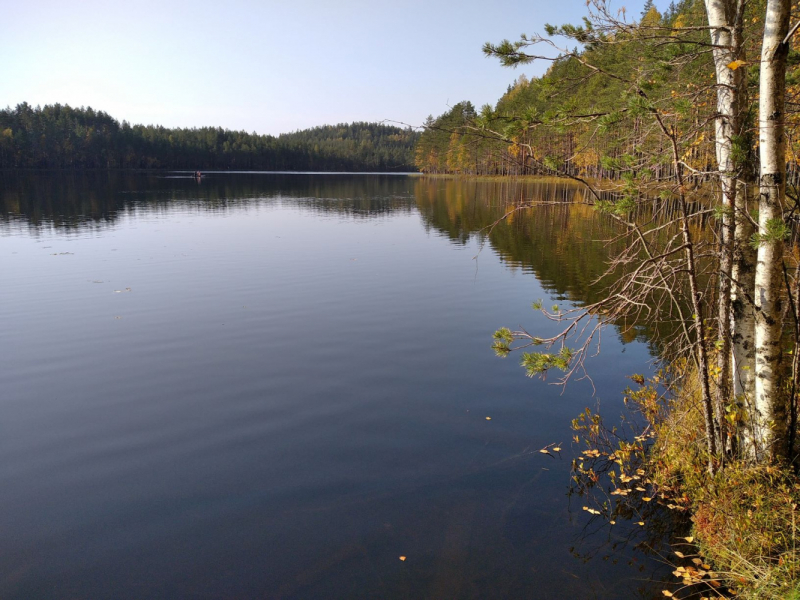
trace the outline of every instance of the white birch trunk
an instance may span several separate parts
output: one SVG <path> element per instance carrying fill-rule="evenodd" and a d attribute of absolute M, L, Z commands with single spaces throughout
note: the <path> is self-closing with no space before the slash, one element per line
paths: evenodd
<path fill-rule="evenodd" d="M 744 181 L 739 181 L 736 200 L 736 217 L 734 249 L 732 300 L 732 321 L 731 326 L 733 350 L 733 395 L 742 401 L 748 414 L 752 414 L 755 389 L 755 315 L 753 303 L 754 298 L 756 253 L 751 244 L 751 240 L 755 230 L 749 217 L 750 210 L 755 207 L 755 201 L 751 196 L 756 192 L 756 186 L 748 183 L 753 179 L 748 175 L 743 177 Z"/>
<path fill-rule="evenodd" d="M 790 0 L 768 0 L 767 4 L 760 70 L 759 135 L 760 168 L 759 233 L 764 236 L 758 248 L 755 278 L 756 327 L 755 331 L 756 351 L 755 410 L 752 427 L 755 460 L 763 461 L 779 457 L 784 448 L 782 432 L 785 428 L 785 416 L 778 381 L 781 352 L 781 301 L 782 267 L 784 244 L 778 236 L 768 234 L 782 221 L 782 210 L 784 201 L 786 164 L 784 134 L 786 61 L 789 47 L 783 43 L 789 28 Z"/>
<path fill-rule="evenodd" d="M 732 280 L 735 260 L 736 214 L 737 196 L 741 186 L 737 185 L 737 178 L 741 172 L 741 166 L 733 152 L 734 138 L 743 134 L 743 107 L 746 90 L 745 72 L 737 61 L 745 60 L 742 33 L 744 0 L 705 0 L 705 4 L 713 49 L 716 82 L 717 114 L 715 121 L 715 150 L 721 190 L 720 204 L 723 206 L 718 279 L 718 323 L 719 351 L 717 365 L 719 371 L 715 407 L 716 419 L 719 439 L 724 450 L 729 439 L 726 434 L 725 405 L 732 400 L 735 377 L 732 373 L 732 339 L 738 335 L 737 313 L 732 311 L 734 296 Z M 742 367 L 741 363 L 736 363 L 736 367 Z"/>

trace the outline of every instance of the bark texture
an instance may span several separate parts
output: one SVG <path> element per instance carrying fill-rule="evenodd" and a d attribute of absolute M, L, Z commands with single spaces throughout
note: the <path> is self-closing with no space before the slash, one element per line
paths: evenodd
<path fill-rule="evenodd" d="M 782 231 L 786 165 L 784 131 L 785 109 L 785 80 L 788 45 L 783 42 L 789 31 L 790 0 L 768 0 L 767 4 L 760 70 L 759 135 L 760 170 L 759 217 L 759 231 L 760 241 L 757 253 L 755 282 L 756 330 L 755 328 L 756 358 L 755 401 L 751 415 L 753 458 L 758 461 L 778 458 L 785 451 L 784 439 L 786 415 L 779 383 L 779 371 L 781 355 L 782 307 L 781 294 L 784 241 L 778 232 Z"/>
<path fill-rule="evenodd" d="M 734 141 L 742 136 L 742 102 L 744 94 L 745 69 L 740 69 L 737 61 L 744 61 L 744 51 L 742 39 L 743 0 L 704 0 L 709 23 L 715 69 L 716 85 L 717 113 L 715 121 L 715 152 L 720 178 L 720 203 L 723 207 L 720 237 L 720 261 L 718 275 L 718 295 L 717 318 L 718 325 L 717 386 L 715 401 L 715 411 L 717 434 L 723 451 L 731 438 L 727 434 L 725 406 L 731 401 L 733 389 L 731 356 L 732 352 L 731 322 L 736 326 L 731 313 L 732 303 L 732 279 L 734 259 L 735 220 L 735 208 L 738 189 L 737 180 L 740 170 L 740 161 L 735 154 Z"/>

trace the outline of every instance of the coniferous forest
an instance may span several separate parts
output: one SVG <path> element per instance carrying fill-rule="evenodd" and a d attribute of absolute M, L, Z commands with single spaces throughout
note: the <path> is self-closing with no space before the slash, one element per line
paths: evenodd
<path fill-rule="evenodd" d="M 714 110 L 716 106 L 713 56 L 707 38 L 707 16 L 703 1 L 681 0 L 660 13 L 650 1 L 641 16 L 615 29 L 610 22 L 551 27 L 549 34 L 566 37 L 582 45 L 552 61 L 544 75 L 532 78 L 519 74 L 495 104 L 477 108 L 466 99 L 437 117 L 429 116 L 415 150 L 415 164 L 421 172 L 435 174 L 494 175 L 562 175 L 609 179 L 621 178 L 620 160 L 648 158 L 647 170 L 656 180 L 674 176 L 668 149 L 657 130 L 642 117 L 644 96 L 631 88 L 639 86 L 648 99 L 668 105 L 672 114 L 679 114 L 692 139 L 686 142 L 685 159 L 694 171 L 688 175 L 693 180 L 713 170 L 715 159 Z M 759 81 L 758 44 L 764 24 L 765 1 L 748 3 L 741 18 L 746 29 L 741 45 L 747 48 L 750 58 L 739 67 L 750 97 L 757 98 Z M 800 52 L 793 42 L 788 58 L 787 88 L 788 96 L 787 114 L 792 125 L 798 122 L 796 96 L 800 82 Z M 510 42 L 506 48 L 487 43 L 483 51 L 490 57 L 500 57 L 502 65 L 516 67 L 515 58 L 524 54 Z M 797 183 L 798 169 L 796 157 L 800 147 L 794 134 L 789 136 L 788 173 L 791 181 Z M 496 51 L 511 52 L 505 61 Z M 751 107 L 748 119 L 753 120 L 755 107 Z"/>
<path fill-rule="evenodd" d="M 169 128 L 153 125 L 132 125 L 125 121 L 120 122 L 105 112 L 88 107 L 75 108 L 58 104 L 34 107 L 24 103 L 0 111 L 0 168 L 201 169 L 325 171 L 413 171 L 413 147 L 418 135 L 414 130 L 376 123 L 358 122 L 325 126 L 274 136 L 211 127 L 191 128 Z"/>

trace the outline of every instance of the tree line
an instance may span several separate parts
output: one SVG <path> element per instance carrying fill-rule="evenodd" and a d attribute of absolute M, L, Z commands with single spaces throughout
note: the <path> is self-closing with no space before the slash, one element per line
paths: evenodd
<path fill-rule="evenodd" d="M 170 128 L 154 125 L 137 125 L 118 121 L 105 112 L 86 107 L 75 108 L 59 104 L 32 107 L 26 103 L 0 110 L 0 168 L 119 169 L 202 169 L 328 171 L 414 171 L 413 150 L 418 134 L 414 131 L 380 123 L 355 122 L 350 124 L 327 125 L 275 136 L 210 127 L 194 128 Z"/>

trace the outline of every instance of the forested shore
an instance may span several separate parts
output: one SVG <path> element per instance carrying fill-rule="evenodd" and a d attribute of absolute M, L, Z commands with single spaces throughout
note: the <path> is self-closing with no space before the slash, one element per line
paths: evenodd
<path fill-rule="evenodd" d="M 537 299 L 533 307 L 563 329 L 544 338 L 527 328 L 496 330 L 493 347 L 500 357 L 516 354 L 529 377 L 557 375 L 560 384 L 592 375 L 586 359 L 599 350 L 603 325 L 651 326 L 658 331 L 662 368 L 650 377 L 635 373 L 624 398 L 637 415 L 629 429 L 605 422 L 603 412 L 587 407 L 572 424 L 583 450 L 573 463 L 574 490 L 583 496 L 589 518 L 612 529 L 624 517 L 645 528 L 672 513 L 691 519 L 691 536 L 681 532 L 672 559 L 678 584 L 664 591 L 665 597 L 730 597 L 793 599 L 800 598 L 797 508 L 800 504 L 800 201 L 800 180 L 800 4 L 787 0 L 682 0 L 660 13 L 651 0 L 635 18 L 601 0 L 590 0 L 582 23 L 547 25 L 544 33 L 484 44 L 484 53 L 506 67 L 545 62 L 550 66 L 542 77 L 519 76 L 495 105 L 477 109 L 466 100 L 426 123 L 415 150 L 415 164 L 422 173 L 479 176 L 548 176 L 576 182 L 585 190 L 579 197 L 617 228 L 608 245 L 619 245 L 609 258 L 595 301 L 566 309 Z M 517 198 L 501 219 L 517 218 L 546 199 Z M 561 450 L 557 440 L 542 453 Z"/>
<path fill-rule="evenodd" d="M 713 57 L 709 51 L 696 52 L 706 17 L 703 1 L 680 0 L 661 15 L 651 3 L 635 26 L 629 25 L 620 33 L 651 37 L 652 44 L 638 42 L 636 49 L 618 39 L 604 41 L 592 38 L 591 27 L 569 27 L 555 34 L 576 32 L 575 42 L 585 43 L 579 57 L 563 55 L 554 60 L 543 77 L 518 76 L 493 106 L 487 105 L 477 109 L 467 98 L 437 117 L 429 116 L 415 148 L 415 165 L 422 173 L 505 176 L 536 175 L 557 175 L 616 180 L 623 176 L 619 161 L 650 156 L 647 175 L 658 181 L 676 176 L 667 145 L 643 116 L 631 93 L 630 81 L 637 80 L 645 94 L 673 99 L 672 109 L 693 125 L 690 140 L 681 156 L 692 168 L 685 175 L 690 179 L 709 179 L 716 166 L 713 110 L 716 106 Z M 787 89 L 790 95 L 787 111 L 792 127 L 798 125 L 798 104 L 793 100 L 800 82 L 800 54 L 793 48 L 788 58 Z M 797 157 L 800 146 L 800 139 L 791 134 L 787 166 L 788 180 L 796 185 L 800 179 Z M 763 29 L 763 18 L 756 15 L 767 4 L 763 0 L 748 7 L 748 30 Z M 759 63 L 756 59 L 738 67 L 746 72 L 749 87 L 757 95 Z M 697 30 L 693 40 L 680 33 L 692 28 Z M 752 30 L 747 37 L 755 45 Z"/>
<path fill-rule="evenodd" d="M 327 125 L 277 136 L 263 135 L 212 127 L 190 128 L 170 128 L 154 125 L 140 125 L 121 122 L 105 112 L 88 107 L 76 108 L 59 104 L 36 107 L 24 103 L 0 111 L 0 168 L 119 169 L 159 169 L 337 171 L 413 171 L 413 149 L 418 132 L 380 123 L 357 122 L 349 124 Z"/>

